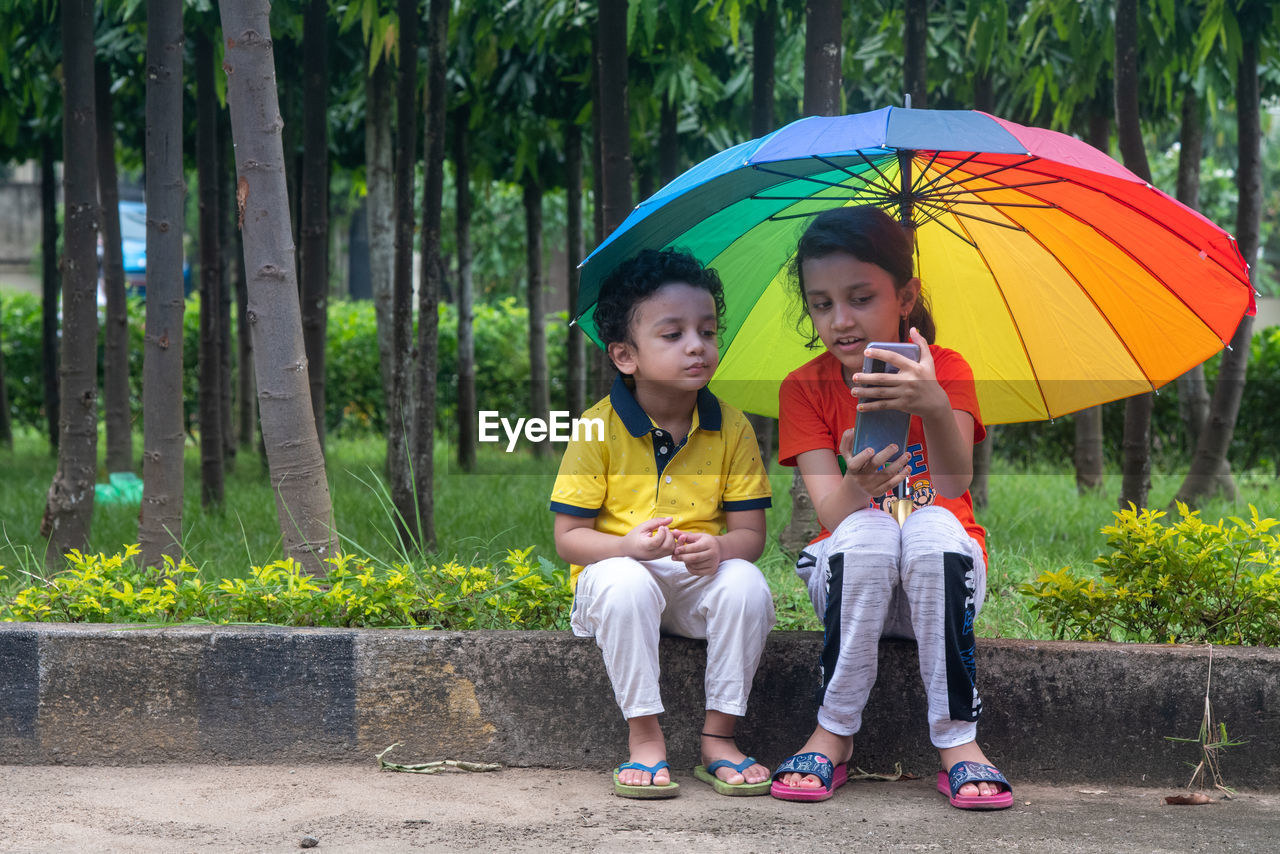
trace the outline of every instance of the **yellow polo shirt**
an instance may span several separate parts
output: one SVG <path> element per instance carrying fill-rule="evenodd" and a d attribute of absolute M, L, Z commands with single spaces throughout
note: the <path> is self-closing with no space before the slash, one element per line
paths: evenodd
<path fill-rule="evenodd" d="M 582 419 L 600 419 L 604 425 L 603 441 L 585 431 L 567 445 L 549 503 L 551 511 L 594 520 L 594 530 L 622 536 L 647 519 L 670 516 L 676 529 L 718 535 L 724 532 L 727 512 L 769 508 L 772 492 L 751 426 L 741 411 L 720 401 L 704 387 L 699 391 L 689 436 L 682 442 L 657 426 L 644 411 L 620 376 L 616 377 L 609 396 L 584 412 Z M 582 567 L 574 565 L 571 570 L 574 585 Z"/>

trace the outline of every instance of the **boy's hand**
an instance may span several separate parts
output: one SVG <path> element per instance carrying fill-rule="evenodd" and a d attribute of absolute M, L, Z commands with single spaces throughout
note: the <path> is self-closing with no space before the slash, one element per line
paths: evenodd
<path fill-rule="evenodd" d="M 690 574 L 697 576 L 709 575 L 716 571 L 720 563 L 720 544 L 718 538 L 708 533 L 692 533 L 676 531 L 676 544 L 672 555 L 674 559 L 684 562 Z"/>
<path fill-rule="evenodd" d="M 676 544 L 674 535 L 669 527 L 674 517 L 660 517 L 640 523 L 623 537 L 624 553 L 629 557 L 641 561 L 657 559 L 671 555 Z"/>

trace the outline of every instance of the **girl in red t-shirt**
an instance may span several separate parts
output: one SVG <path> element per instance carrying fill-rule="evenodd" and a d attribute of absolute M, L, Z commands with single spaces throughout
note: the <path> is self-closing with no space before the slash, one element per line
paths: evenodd
<path fill-rule="evenodd" d="M 794 273 L 805 316 L 824 352 L 785 378 L 780 392 L 779 461 L 798 467 L 824 532 L 801 553 L 796 568 L 825 627 L 822 701 L 815 730 L 803 748 L 776 771 L 771 794 L 785 800 L 825 800 L 847 779 L 846 767 L 876 673 L 879 638 L 883 636 L 916 638 L 927 697 L 931 740 L 941 755 L 938 786 L 955 807 L 994 810 L 1012 805 L 1011 785 L 988 761 L 975 739 L 981 704 L 976 687 L 973 624 L 985 591 L 984 531 L 974 520 L 970 496 L 973 444 L 984 436 L 970 368 L 958 353 L 933 345 L 934 323 L 913 272 L 911 236 L 877 207 L 832 208 L 816 217 L 799 241 Z M 912 413 L 908 447 L 853 453 L 852 444 L 857 413 L 891 408 Z M 866 345 L 874 341 L 911 341 L 921 349 L 919 362 Z M 897 374 L 863 374 L 864 353 L 896 366 Z M 896 490 L 914 510 L 901 524 L 887 510 Z"/>

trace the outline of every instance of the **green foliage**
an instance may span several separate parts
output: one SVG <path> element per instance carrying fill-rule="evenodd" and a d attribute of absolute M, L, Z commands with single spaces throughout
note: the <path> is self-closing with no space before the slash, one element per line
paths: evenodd
<path fill-rule="evenodd" d="M 372 302 L 330 301 L 326 351 L 326 414 L 328 431 L 336 435 L 385 432 L 385 397 L 379 366 L 378 331 Z M 478 304 L 473 308 L 477 395 L 481 408 L 523 417 L 531 416 L 529 394 L 528 310 L 511 296 L 491 304 Z M 41 299 L 19 292 L 0 301 L 0 326 L 11 413 L 13 423 L 39 430 L 44 428 L 41 358 Z M 440 306 L 439 353 L 437 380 L 437 428 L 449 434 L 455 429 L 457 399 L 457 309 L 452 303 Z M 192 425 L 198 411 L 199 305 L 197 296 L 187 301 L 183 322 L 184 330 L 183 402 L 185 424 Z M 553 409 L 567 409 L 565 337 L 568 313 L 562 312 L 547 316 L 547 344 Z M 135 423 L 141 423 L 144 305 L 139 298 L 129 301 L 131 414 Z M 100 317 L 100 337 L 104 328 Z"/>
<path fill-rule="evenodd" d="M 532 548 L 510 552 L 497 565 L 463 565 L 452 561 L 437 565 L 380 564 L 347 553 L 333 556 L 325 578 L 313 578 L 290 558 L 251 568 L 248 578 L 227 578 L 207 583 L 195 566 L 166 558 L 163 567 L 140 568 L 134 560 L 139 547 L 130 544 L 123 553 L 84 555 L 75 551 L 68 556 L 70 569 L 24 588 L 0 606 L 0 620 L 15 621 L 167 624 L 193 621 L 339 627 L 409 627 L 433 629 L 565 629 L 572 597 L 565 572 L 544 559 L 531 560 Z"/>
<path fill-rule="evenodd" d="M 1180 521 L 1168 526 L 1159 521 L 1167 514 L 1149 509 L 1116 511 L 1115 524 L 1102 529 L 1112 550 L 1093 561 L 1103 572 L 1100 580 L 1074 573 L 1069 569 L 1041 573 L 1033 583 L 1020 585 L 1021 592 L 1034 598 L 1033 607 L 1059 637 L 1179 643 L 1206 642 L 1225 644 L 1280 645 L 1280 536 L 1270 532 L 1280 521 L 1260 518 L 1252 504 L 1248 521 L 1236 516 L 1210 525 L 1179 502 Z"/>

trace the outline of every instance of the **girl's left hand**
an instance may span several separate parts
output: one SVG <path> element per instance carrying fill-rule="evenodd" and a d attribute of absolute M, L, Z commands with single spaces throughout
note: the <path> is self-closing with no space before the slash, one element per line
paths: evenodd
<path fill-rule="evenodd" d="M 950 413 L 951 402 L 936 378 L 934 361 L 927 343 L 914 327 L 909 332 L 911 341 L 919 347 L 920 357 L 918 362 L 892 351 L 868 348 L 863 355 L 880 360 L 897 368 L 898 373 L 855 373 L 852 378 L 851 393 L 858 398 L 858 411 L 898 410 L 925 417 L 933 413 Z"/>

